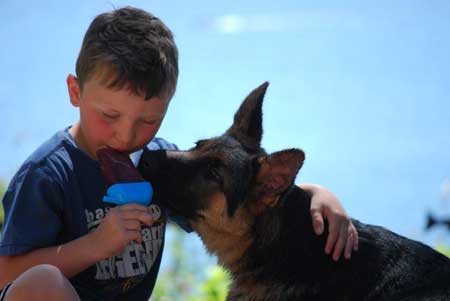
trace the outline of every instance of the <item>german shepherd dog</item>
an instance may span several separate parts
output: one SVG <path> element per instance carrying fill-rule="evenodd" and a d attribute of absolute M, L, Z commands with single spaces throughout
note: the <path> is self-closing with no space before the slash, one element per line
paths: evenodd
<path fill-rule="evenodd" d="M 249 94 L 235 115 L 233 125 L 221 136 L 197 142 L 196 146 L 188 151 L 144 151 L 138 167 L 143 177 L 154 184 L 154 198 L 165 201 L 174 212 L 185 217 L 201 238 L 206 247 L 231 274 L 232 281 L 227 300 L 385 300 L 450 300 L 450 260 L 422 243 L 405 238 L 380 227 L 364 224 L 356 220 L 352 220 L 359 234 L 359 250 L 353 254 L 351 260 L 334 261 L 323 252 L 326 241 L 326 233 L 318 237 L 313 231 L 310 213 L 310 196 L 292 183 L 304 161 L 304 151 L 297 149 L 289 149 L 267 154 L 260 145 L 262 134 L 262 103 L 268 83 L 264 83 Z"/>

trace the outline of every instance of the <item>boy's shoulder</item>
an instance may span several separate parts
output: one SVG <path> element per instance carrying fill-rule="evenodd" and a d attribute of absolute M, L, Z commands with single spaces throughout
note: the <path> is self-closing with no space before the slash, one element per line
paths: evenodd
<path fill-rule="evenodd" d="M 174 144 L 164 139 L 159 137 L 155 137 L 155 138 L 151 140 L 151 141 L 147 146 L 148 149 L 151 150 L 178 150 L 178 147 Z"/>
<path fill-rule="evenodd" d="M 68 147 L 75 147 L 73 140 L 70 135 L 68 128 L 57 132 L 50 138 L 39 146 L 25 161 L 22 165 L 39 165 L 46 161 L 51 160 L 55 158 L 60 157 L 66 153 Z"/>
<path fill-rule="evenodd" d="M 70 133 L 69 135 L 68 129 L 64 129 L 57 132 L 49 139 L 40 145 L 25 161 L 25 163 L 38 164 L 61 151 L 61 149 L 65 148 L 67 144 L 71 145 Z"/>
<path fill-rule="evenodd" d="M 71 148 L 75 148 L 75 145 L 67 129 L 64 129 L 57 132 L 49 139 L 40 145 L 23 163 L 16 174 L 16 176 L 25 173 L 38 170 L 43 171 L 60 171 L 61 167 L 65 166 L 69 168 L 73 168 L 73 164 L 72 159 L 69 153 Z"/>

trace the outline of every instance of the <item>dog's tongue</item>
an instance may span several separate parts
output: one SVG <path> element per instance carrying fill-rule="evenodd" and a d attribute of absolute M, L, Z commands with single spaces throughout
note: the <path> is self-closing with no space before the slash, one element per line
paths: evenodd
<path fill-rule="evenodd" d="M 121 152 L 111 148 L 102 148 L 97 151 L 97 157 L 105 180 L 108 186 L 119 183 L 123 183 L 140 182 L 144 180 L 140 174 L 137 169 L 133 164 L 128 154 Z"/>

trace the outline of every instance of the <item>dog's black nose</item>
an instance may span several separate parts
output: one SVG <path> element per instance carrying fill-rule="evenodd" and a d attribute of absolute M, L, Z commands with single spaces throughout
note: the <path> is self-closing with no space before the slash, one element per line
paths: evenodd
<path fill-rule="evenodd" d="M 153 151 L 146 149 L 144 149 L 138 165 L 138 169 L 144 177 L 145 178 L 149 177 L 156 174 L 167 157 L 166 152 L 165 150 L 157 150 Z"/>

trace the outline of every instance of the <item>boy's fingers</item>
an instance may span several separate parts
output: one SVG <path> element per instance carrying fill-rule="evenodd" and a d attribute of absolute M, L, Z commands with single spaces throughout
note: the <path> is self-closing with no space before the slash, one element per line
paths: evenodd
<path fill-rule="evenodd" d="M 154 218 L 149 214 L 148 210 L 144 211 L 136 210 L 126 210 L 122 212 L 122 215 L 123 219 L 128 220 L 135 220 L 140 221 L 140 222 L 149 226 L 155 222 Z"/>
<path fill-rule="evenodd" d="M 131 231 L 140 231 L 141 229 L 141 223 L 139 221 L 135 220 L 127 220 L 124 222 L 125 228 L 126 230 Z"/>
<path fill-rule="evenodd" d="M 342 227 L 337 242 L 334 247 L 333 258 L 333 260 L 337 261 L 340 257 L 347 241 L 347 229 L 342 229 Z"/>
<path fill-rule="evenodd" d="M 358 233 L 353 223 L 351 223 L 350 227 L 353 238 L 353 250 L 356 251 L 358 250 L 359 246 L 359 238 Z"/>
<path fill-rule="evenodd" d="M 351 257 L 351 253 L 354 246 L 355 241 L 354 240 L 354 234 L 352 233 L 350 233 L 347 239 L 347 241 L 345 247 L 344 255 L 346 259 L 350 259 Z"/>
<path fill-rule="evenodd" d="M 314 209 L 309 210 L 311 211 L 313 226 L 315 233 L 318 235 L 322 234 L 324 230 L 324 223 L 323 218 L 321 212 L 317 209 L 314 208 Z"/>
<path fill-rule="evenodd" d="M 147 211 L 148 211 L 148 208 L 145 206 L 135 203 L 130 203 L 128 204 L 119 206 L 120 210 L 124 211 L 129 210 Z"/>
<path fill-rule="evenodd" d="M 334 227 L 332 227 L 333 223 L 330 224 L 329 232 L 326 244 L 325 251 L 326 254 L 330 254 L 336 241 L 338 237 L 338 230 Z"/>
<path fill-rule="evenodd" d="M 128 230 L 127 233 L 127 237 L 128 243 L 133 242 L 131 241 L 136 241 L 138 243 L 142 243 L 142 235 L 140 229 L 139 231 L 133 230 Z"/>

